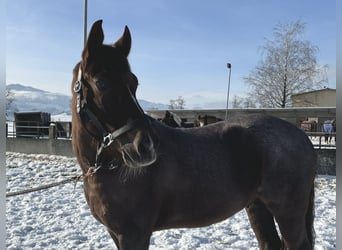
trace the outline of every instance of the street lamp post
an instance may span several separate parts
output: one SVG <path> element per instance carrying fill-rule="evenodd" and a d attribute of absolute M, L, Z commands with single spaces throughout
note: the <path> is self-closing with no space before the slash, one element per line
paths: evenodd
<path fill-rule="evenodd" d="M 228 88 L 227 91 L 227 98 L 226 109 L 225 116 L 225 120 L 227 120 L 228 116 L 229 99 L 230 86 L 231 72 L 231 63 L 227 63 L 227 67 L 229 70 Z"/>

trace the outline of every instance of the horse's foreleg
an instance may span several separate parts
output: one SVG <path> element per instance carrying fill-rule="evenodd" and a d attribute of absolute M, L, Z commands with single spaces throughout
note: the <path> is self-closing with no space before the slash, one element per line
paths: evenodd
<path fill-rule="evenodd" d="M 148 250 L 150 242 L 151 233 L 147 234 L 146 233 L 130 231 L 129 233 L 121 235 L 118 235 L 118 246 L 119 244 L 118 250 Z"/>
<path fill-rule="evenodd" d="M 119 248 L 119 241 L 117 237 L 113 232 L 109 231 L 108 231 L 115 244 L 117 248 L 118 250 Z"/>

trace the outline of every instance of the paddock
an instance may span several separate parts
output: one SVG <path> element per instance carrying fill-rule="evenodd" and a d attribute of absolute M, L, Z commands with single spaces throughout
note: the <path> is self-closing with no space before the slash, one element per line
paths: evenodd
<path fill-rule="evenodd" d="M 115 249 L 114 244 L 103 226 L 96 221 L 91 214 L 84 198 L 82 180 L 76 183 L 72 182 L 48 189 L 21 195 L 6 198 L 6 249 Z M 246 214 L 243 210 L 221 223 L 214 224 L 208 227 L 191 229 L 177 229 L 155 232 L 151 239 L 151 250 L 162 249 L 166 250 L 187 249 L 213 249 L 222 250 L 227 249 L 246 250 L 257 250 L 257 243 L 248 221 Z M 7 192 L 19 191 L 27 188 L 39 186 L 54 182 L 61 181 L 81 173 L 80 169 L 74 157 L 38 154 L 27 154 L 7 152 L 6 157 Z M 316 239 L 316 249 L 336 249 L 336 176 L 319 175 L 316 179 L 316 217 L 315 221 Z"/>

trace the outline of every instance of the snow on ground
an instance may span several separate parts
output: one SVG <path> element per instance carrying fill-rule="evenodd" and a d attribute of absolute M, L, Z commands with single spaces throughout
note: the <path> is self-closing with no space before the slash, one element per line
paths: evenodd
<path fill-rule="evenodd" d="M 7 249 L 115 249 L 114 244 L 103 226 L 92 217 L 85 200 L 81 181 L 74 183 L 69 183 L 44 190 L 6 198 L 6 221 L 7 238 L 6 243 Z M 203 250 L 222 249 L 257 249 L 257 243 L 248 221 L 246 214 L 243 210 L 223 222 L 202 228 L 190 229 L 176 229 L 156 232 L 152 235 L 150 250 L 178 250 L 199 249 Z M 75 158 L 71 158 L 52 155 L 35 155 L 7 152 L 6 157 L 7 193 L 26 189 L 64 180 L 81 173 Z M 318 176 L 316 180 L 316 217 L 315 221 L 316 239 L 316 245 L 315 249 L 324 250 L 336 249 L 336 176 Z"/>

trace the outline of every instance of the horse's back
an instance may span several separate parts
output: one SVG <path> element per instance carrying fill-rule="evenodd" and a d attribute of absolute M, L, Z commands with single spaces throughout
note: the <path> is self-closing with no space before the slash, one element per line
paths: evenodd
<path fill-rule="evenodd" d="M 261 115 L 257 114 L 255 115 L 244 115 L 236 116 L 226 122 L 228 127 L 236 126 L 240 126 L 246 129 L 251 135 L 254 139 L 258 139 L 259 146 L 283 146 L 291 148 L 300 148 L 304 150 L 308 149 L 311 150 L 312 148 L 312 143 L 304 132 L 300 129 L 294 125 L 282 119 L 276 117 L 265 115 Z"/>

